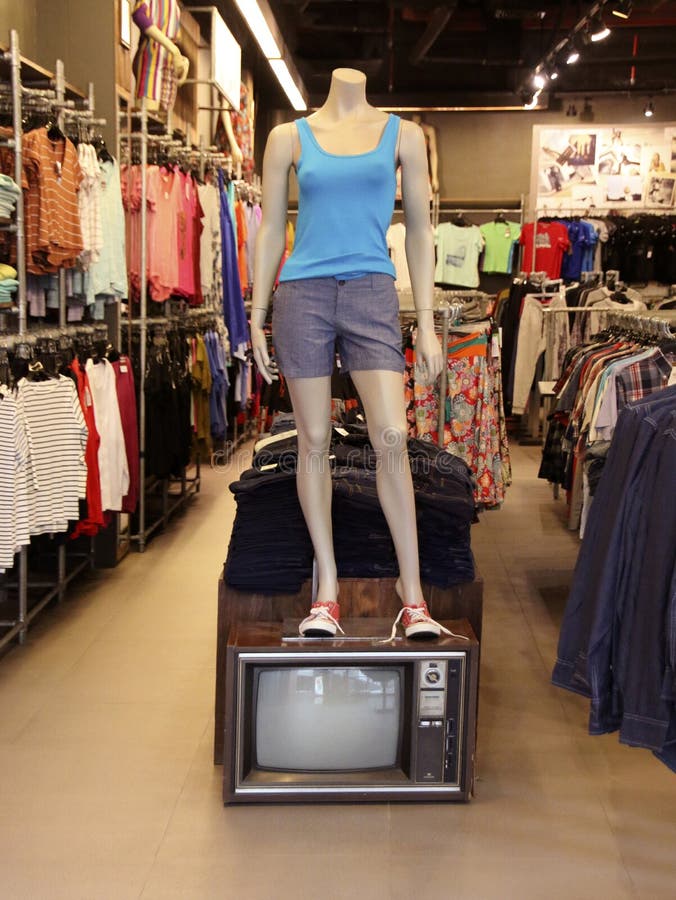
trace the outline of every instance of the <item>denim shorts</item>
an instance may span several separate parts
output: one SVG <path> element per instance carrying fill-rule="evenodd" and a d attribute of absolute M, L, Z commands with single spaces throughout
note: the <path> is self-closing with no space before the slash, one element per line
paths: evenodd
<path fill-rule="evenodd" d="M 404 371 L 398 297 L 392 277 L 386 274 L 370 274 L 354 279 L 338 280 L 333 277 L 301 279 L 280 283 L 273 300 L 272 337 L 279 369 L 288 378 L 330 377 L 334 368 L 336 345 L 340 356 L 341 367 L 345 371 L 375 370 Z"/>

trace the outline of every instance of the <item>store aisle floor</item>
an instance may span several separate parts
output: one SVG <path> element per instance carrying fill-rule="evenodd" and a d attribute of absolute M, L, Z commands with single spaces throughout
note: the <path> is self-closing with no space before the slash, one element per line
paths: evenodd
<path fill-rule="evenodd" d="M 116 571 L 96 573 L 57 610 L 43 614 L 24 647 L 15 647 L 0 660 L 0 831 L 2 900 L 204 900 L 245 897 L 252 900 L 359 898 L 363 900 L 527 900 L 531 898 L 672 900 L 676 880 L 676 777 L 647 752 L 620 746 L 615 735 L 593 738 L 586 734 L 587 702 L 549 686 L 559 623 L 577 549 L 577 539 L 563 528 L 564 506 L 536 476 L 539 449 L 514 447 L 515 481 L 503 510 L 486 514 L 474 531 L 473 547 L 485 582 L 484 642 L 482 652 L 477 797 L 468 805 L 307 806 L 223 808 L 221 801 L 221 769 L 212 765 L 216 590 L 234 509 L 227 485 L 234 471 L 205 471 L 202 494 L 142 555 L 132 554 Z"/>

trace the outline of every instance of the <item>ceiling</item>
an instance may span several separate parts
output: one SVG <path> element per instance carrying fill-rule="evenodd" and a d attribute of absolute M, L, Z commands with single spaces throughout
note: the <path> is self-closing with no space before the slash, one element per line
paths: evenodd
<path fill-rule="evenodd" d="M 458 0 L 454 2 L 395 0 L 268 0 L 309 96 L 310 107 L 321 103 L 328 89 L 332 69 L 351 66 L 367 74 L 370 101 L 380 106 L 434 108 L 519 105 L 522 89 L 529 87 L 534 67 L 556 48 L 596 4 L 539 0 Z M 676 2 L 645 0 L 634 3 L 631 16 L 626 22 L 611 15 L 608 2 L 603 16 L 613 33 L 604 41 L 583 47 L 581 60 L 574 66 L 563 66 L 556 84 L 556 96 L 633 92 L 645 96 L 676 91 Z"/>

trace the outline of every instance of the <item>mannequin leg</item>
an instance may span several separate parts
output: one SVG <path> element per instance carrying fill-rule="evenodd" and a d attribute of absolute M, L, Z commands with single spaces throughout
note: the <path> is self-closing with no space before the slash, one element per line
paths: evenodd
<path fill-rule="evenodd" d="M 311 378 L 288 378 L 287 383 L 292 402 L 298 433 L 298 445 L 297 490 L 300 503 L 313 545 L 318 573 L 318 603 L 336 602 L 338 590 L 336 565 L 333 547 L 331 512 L 332 487 L 328 455 L 331 431 L 330 418 L 330 377 L 325 377 Z"/>
<path fill-rule="evenodd" d="M 350 372 L 364 407 L 371 444 L 380 456 L 376 480 L 379 499 L 393 539 L 400 571 L 396 589 L 403 604 L 417 606 L 424 602 L 420 579 L 415 501 L 409 462 L 406 448 L 407 428 L 402 378 L 398 372 L 380 370 L 368 371 Z"/>

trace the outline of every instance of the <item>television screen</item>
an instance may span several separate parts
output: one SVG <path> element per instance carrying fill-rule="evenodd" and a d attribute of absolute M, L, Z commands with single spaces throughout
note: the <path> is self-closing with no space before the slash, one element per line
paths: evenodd
<path fill-rule="evenodd" d="M 402 706 L 403 675 L 401 669 L 381 667 L 332 667 L 260 669 L 257 685 L 255 713 L 255 755 L 258 768 L 302 772 L 328 772 L 391 768 L 397 764 Z"/>

